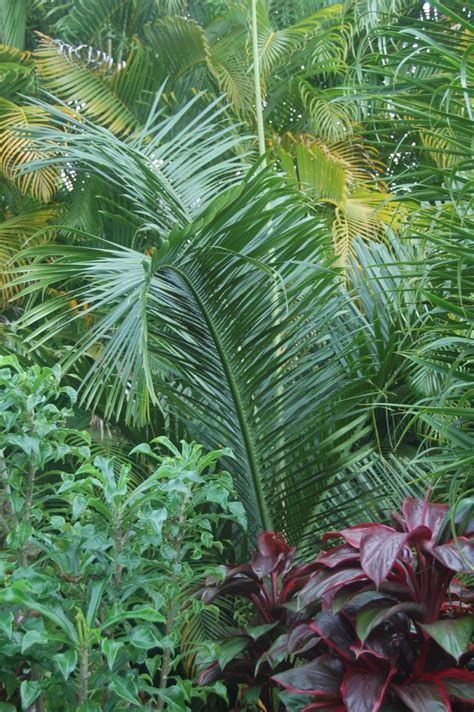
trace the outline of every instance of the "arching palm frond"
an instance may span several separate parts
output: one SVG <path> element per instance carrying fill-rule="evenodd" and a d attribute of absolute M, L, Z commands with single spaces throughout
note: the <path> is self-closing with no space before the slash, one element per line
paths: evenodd
<path fill-rule="evenodd" d="M 333 235 L 334 249 L 341 266 L 348 266 L 354 253 L 356 238 L 373 239 L 383 236 L 385 227 L 393 227 L 396 223 L 399 202 L 391 195 L 378 186 L 375 178 L 380 167 L 376 159 L 366 153 L 360 144 L 347 142 L 333 144 L 317 141 L 308 136 L 288 137 L 284 145 L 276 150 L 283 169 L 316 204 L 327 203 L 334 207 Z"/>
<path fill-rule="evenodd" d="M 195 20 L 177 16 L 170 16 L 156 22 L 145 29 L 147 41 L 155 50 L 164 64 L 170 77 L 178 78 L 201 63 L 207 64 L 209 56 L 209 48 L 204 30 Z M 177 47 L 181 48 L 179 53 Z"/>
<path fill-rule="evenodd" d="M 178 117 L 145 126 L 141 134 L 125 140 L 87 123 L 68 122 L 68 147 L 62 147 L 60 129 L 40 133 L 81 174 L 81 165 L 91 174 L 105 175 L 127 192 L 131 210 L 155 236 L 156 249 L 145 252 L 108 243 L 97 247 L 97 237 L 81 234 L 82 245 L 41 245 L 23 255 L 36 260 L 24 268 L 17 284 L 26 285 L 22 295 L 46 293 L 51 298 L 30 307 L 19 323 L 32 329 L 27 341 L 39 348 L 87 316 L 92 318 L 88 329 L 80 331 L 65 366 L 82 372 L 82 402 L 93 411 L 97 403 L 104 404 L 103 417 L 145 424 L 160 405 L 185 425 L 188 436 L 213 447 L 225 444 L 231 447 L 236 459 L 228 462 L 250 517 L 253 536 L 261 527 L 283 529 L 296 541 L 318 525 L 310 517 L 323 491 L 329 491 L 342 471 L 360 459 L 370 446 L 371 416 L 366 404 L 373 386 L 361 381 L 356 399 L 353 390 L 358 382 L 361 352 L 357 334 L 362 322 L 342 292 L 327 257 L 327 228 L 308 213 L 308 205 L 299 193 L 270 171 L 255 171 L 242 182 L 234 158 L 215 165 L 236 141 L 226 128 L 217 129 L 219 118 L 214 108 L 177 133 Z M 349 520 L 352 504 L 348 498 L 338 504 L 339 515 Z M 59 126 L 67 120 L 58 110 L 53 119 Z M 54 296 L 51 289 L 65 292 L 67 296 Z"/>
<path fill-rule="evenodd" d="M 57 214 L 57 209 L 51 207 L 31 210 L 23 215 L 12 216 L 0 223 L 0 308 L 4 307 L 8 300 L 12 296 L 12 292 L 7 285 L 11 280 L 11 272 L 15 266 L 15 258 L 26 246 L 30 246 L 35 233 L 42 231 Z M 45 237 L 44 232 L 38 242 L 44 242 Z"/>
<path fill-rule="evenodd" d="M 4 45 L 0 45 L 0 95 L 4 98 L 10 99 L 16 94 L 20 92 L 25 93 L 33 88 L 34 82 L 33 76 L 34 68 L 30 53 L 21 51 L 13 47 Z"/>
<path fill-rule="evenodd" d="M 106 58 L 98 67 L 88 67 L 89 58 L 83 60 L 78 50 L 43 36 L 35 53 L 36 65 L 44 86 L 49 92 L 56 93 L 73 109 L 93 118 L 116 133 L 126 133 L 136 126 L 137 120 L 131 109 L 113 92 L 110 86 L 110 72 L 120 72 L 121 68 L 111 67 Z"/>
<path fill-rule="evenodd" d="M 53 167 L 49 165 L 29 173 L 25 173 L 26 168 L 34 162 L 44 157 L 44 149 L 33 143 L 31 137 L 32 128 L 44 127 L 48 126 L 47 108 L 28 106 L 21 106 L 5 99 L 0 99 L 0 169 L 7 178 L 15 183 L 23 193 L 29 192 L 36 199 L 43 202 L 48 202 L 55 194 L 59 185 L 59 178 L 58 171 Z"/>
<path fill-rule="evenodd" d="M 260 68 L 264 79 L 276 68 L 288 60 L 293 53 L 320 32 L 323 25 L 329 21 L 339 20 L 342 16 L 343 6 L 337 3 L 321 9 L 307 17 L 292 25 L 281 29 L 275 30 L 269 17 L 265 3 L 260 0 L 257 10 L 258 18 L 258 36 Z"/>
<path fill-rule="evenodd" d="M 74 0 L 69 11 L 62 16 L 56 24 L 55 35 L 60 37 L 73 44 L 85 44 L 92 45 L 106 51 L 109 43 L 115 51 L 124 41 L 140 34 L 146 22 L 152 22 L 158 13 L 157 0 L 99 0 Z"/>

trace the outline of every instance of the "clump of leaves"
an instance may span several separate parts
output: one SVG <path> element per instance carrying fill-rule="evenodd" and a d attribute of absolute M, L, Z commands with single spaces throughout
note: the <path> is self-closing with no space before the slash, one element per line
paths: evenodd
<path fill-rule="evenodd" d="M 342 542 L 304 566 L 290 567 L 288 563 L 293 554 L 280 535 L 263 534 L 251 564 L 230 568 L 222 583 L 211 582 L 204 594 L 205 598 L 227 595 L 245 596 L 254 604 L 257 624 L 266 623 L 267 629 L 257 629 L 258 637 L 244 630 L 226 640 L 222 649 L 233 648 L 236 657 L 231 661 L 224 655 L 201 675 L 201 682 L 220 679 L 233 683 L 262 702 L 268 710 L 294 710 L 338 712 L 437 712 L 472 709 L 474 698 L 473 650 L 472 645 L 474 591 L 455 577 L 474 571 L 474 520 L 471 500 L 463 501 L 452 517 L 446 505 L 406 497 L 402 515 L 393 514 L 393 526 L 369 523 L 328 534 L 326 538 L 341 538 Z M 256 567 L 264 549 L 277 566 Z"/>
<path fill-rule="evenodd" d="M 183 630 L 191 621 L 213 609 L 193 593 L 205 576 L 215 572 L 213 551 L 221 552 L 223 544 L 215 538 L 215 529 L 222 521 L 243 524 L 243 507 L 236 500 L 231 476 L 217 468 L 222 452 L 203 453 L 199 445 L 183 443 L 180 450 L 163 437 L 135 448 L 135 455 L 149 460 L 151 475 L 136 485 L 130 465 L 115 466 L 114 461 L 99 457 L 91 463 L 86 445 L 80 449 L 67 444 L 72 433 L 66 426 L 70 412 L 63 403 L 75 399 L 72 390 L 61 388 L 59 369 L 23 369 L 11 358 L 0 363 L 0 394 L 2 466 L 1 505 L 4 545 L 0 555 L 0 698 L 3 710 L 20 709 L 50 712 L 73 710 L 84 712 L 166 709 L 172 712 L 191 710 L 192 704 L 226 692 L 222 684 L 197 687 L 180 675 Z"/>

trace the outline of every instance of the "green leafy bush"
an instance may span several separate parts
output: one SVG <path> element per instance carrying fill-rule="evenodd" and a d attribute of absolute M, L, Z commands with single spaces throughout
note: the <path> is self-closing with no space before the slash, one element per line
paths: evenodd
<path fill-rule="evenodd" d="M 0 554 L 0 691 L 1 709 L 90 712 L 136 708 L 145 709 L 191 710 L 193 702 L 226 692 L 221 684 L 194 688 L 191 680 L 178 675 L 183 656 L 183 635 L 191 620 L 216 611 L 193 594 L 203 577 L 215 570 L 213 552 L 222 550 L 223 544 L 214 538 L 215 527 L 224 520 L 244 525 L 243 506 L 235 500 L 231 476 L 215 469 L 222 452 L 203 454 L 199 445 L 183 443 L 180 451 L 164 437 L 154 441 L 155 446 L 170 453 L 164 457 L 146 443 L 135 448 L 134 454 L 148 464 L 150 476 L 136 484 L 130 465 L 116 466 L 112 460 L 98 456 L 91 462 L 86 434 L 78 447 L 78 433 L 67 427 L 75 392 L 60 385 L 60 369 L 37 368 L 22 370 L 15 359 L 0 361 L 0 425 L 1 521 L 4 542 Z"/>

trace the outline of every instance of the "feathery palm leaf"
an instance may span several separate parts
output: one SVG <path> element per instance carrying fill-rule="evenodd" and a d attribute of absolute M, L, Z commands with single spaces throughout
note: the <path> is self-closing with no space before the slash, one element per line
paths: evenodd
<path fill-rule="evenodd" d="M 116 133 L 129 132 L 136 124 L 136 118 L 132 112 L 111 89 L 109 71 L 111 73 L 110 62 L 105 61 L 95 68 L 88 68 L 87 59 L 83 61 L 76 48 L 70 47 L 43 36 L 35 53 L 36 66 L 44 86 L 50 92 L 55 93 L 73 108 L 93 118 Z M 113 67 L 113 74 L 122 70 Z"/>
<path fill-rule="evenodd" d="M 25 33 L 27 20 L 28 0 L 3 0 L 0 6 L 0 44 L 9 45 L 23 50 L 25 39 Z"/>
<path fill-rule="evenodd" d="M 57 212 L 53 207 L 31 210 L 25 214 L 10 217 L 0 223 L 0 307 L 4 307 L 8 299 L 13 295 L 7 285 L 10 280 L 9 274 L 15 265 L 15 258 L 29 243 L 31 247 L 31 239 L 37 232 L 42 231 L 52 219 L 56 216 Z M 44 240 L 45 236 L 43 232 L 40 242 Z"/>
<path fill-rule="evenodd" d="M 30 192 L 33 197 L 42 202 L 49 202 L 58 189 L 59 181 L 57 170 L 50 165 L 41 168 L 27 174 L 24 172 L 28 165 L 44 157 L 44 149 L 33 143 L 30 132 L 35 128 L 48 126 L 47 109 L 35 106 L 20 106 L 6 99 L 0 99 L 0 169 L 7 178 L 15 183 L 20 190 L 24 193 Z"/>

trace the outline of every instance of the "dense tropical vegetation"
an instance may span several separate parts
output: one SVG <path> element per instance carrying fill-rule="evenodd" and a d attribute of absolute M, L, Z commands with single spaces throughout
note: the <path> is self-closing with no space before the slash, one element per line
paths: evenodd
<path fill-rule="evenodd" d="M 460 0 L 424 2 L 399 0 L 196 0 L 0 0 L 0 577 L 0 710 L 238 709 L 415 712 L 471 709 L 474 696 L 472 609 L 474 471 L 473 390 L 474 259 L 473 254 L 474 8 Z M 344 543 L 324 553 L 326 532 L 336 531 Z"/>

